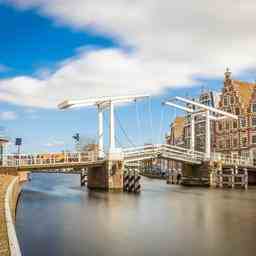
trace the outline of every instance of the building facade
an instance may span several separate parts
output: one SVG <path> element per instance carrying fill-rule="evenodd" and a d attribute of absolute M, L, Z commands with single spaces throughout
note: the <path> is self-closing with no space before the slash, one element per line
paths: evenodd
<path fill-rule="evenodd" d="M 170 128 L 170 132 L 166 139 L 167 144 L 182 146 L 184 145 L 184 129 L 186 120 L 185 117 L 179 116 L 177 117 L 176 117 L 174 121 L 171 123 Z"/>
<path fill-rule="evenodd" d="M 0 165 L 3 165 L 5 160 L 5 155 L 7 152 L 7 145 L 9 141 L 4 137 L 0 135 Z"/>
<path fill-rule="evenodd" d="M 225 74 L 224 81 L 224 86 L 220 97 L 219 108 L 223 110 L 234 114 L 238 116 L 238 120 L 226 119 L 218 122 L 216 133 L 216 146 L 215 148 L 217 152 L 221 152 L 234 157 L 238 156 L 249 157 L 253 159 L 256 164 L 256 83 L 249 83 L 236 80 L 232 80 L 231 73 L 228 69 Z"/>
<path fill-rule="evenodd" d="M 205 146 L 206 144 L 206 128 L 205 130 L 206 124 L 206 119 L 204 115 L 199 115 L 194 117 L 195 123 L 195 143 L 194 148 L 196 151 L 205 152 L 206 148 Z M 197 99 L 192 99 L 196 102 L 209 106 L 213 107 L 217 107 L 219 103 L 220 97 L 220 93 L 215 91 L 203 90 Z M 192 115 L 188 114 L 185 116 L 184 135 L 184 145 L 186 148 L 190 148 L 191 136 L 191 116 Z M 212 151 L 214 148 L 216 143 L 215 132 L 216 126 L 216 122 L 211 120 L 210 124 L 211 126 L 211 145 Z M 188 103 L 187 107 L 195 109 L 195 106 L 190 106 Z"/>

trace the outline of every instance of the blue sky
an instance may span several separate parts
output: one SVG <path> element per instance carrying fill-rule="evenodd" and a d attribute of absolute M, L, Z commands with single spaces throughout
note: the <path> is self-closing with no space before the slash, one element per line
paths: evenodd
<path fill-rule="evenodd" d="M 44 4 L 40 1 L 14 1 L 0 1 L 0 116 L 0 126 L 5 127 L 5 132 L 12 140 L 9 151 L 14 151 L 13 141 L 15 137 L 23 137 L 23 151 L 27 152 L 38 151 L 56 151 L 64 149 L 73 149 L 72 135 L 77 132 L 88 137 L 96 137 L 97 127 L 97 117 L 95 109 L 80 109 L 61 112 L 56 107 L 57 103 L 68 98 L 84 98 L 115 94 L 120 95 L 136 93 L 150 93 L 153 112 L 153 130 L 150 129 L 148 101 L 138 103 L 141 125 L 138 129 L 135 104 L 118 107 L 116 111 L 124 127 L 135 144 L 142 144 L 146 142 L 159 142 L 168 130 L 168 126 L 175 115 L 180 113 L 168 108 L 163 109 L 161 102 L 165 99 L 174 95 L 195 96 L 200 92 L 201 86 L 216 90 L 220 90 L 226 65 L 232 66 L 238 79 L 254 80 L 254 67 L 248 58 L 237 57 L 243 65 L 230 65 L 232 53 L 218 63 L 215 59 L 209 57 L 213 64 L 207 66 L 202 58 L 205 54 L 199 51 L 200 46 L 195 44 L 193 51 L 198 51 L 199 65 L 194 58 L 188 45 L 181 49 L 171 39 L 170 44 L 165 45 L 165 37 L 169 40 L 168 34 L 155 34 L 153 28 L 149 29 L 136 17 L 122 18 L 114 20 L 126 7 L 112 6 L 112 2 L 106 10 L 109 14 L 102 14 L 97 6 L 87 13 L 81 1 L 75 0 L 73 5 L 79 9 L 65 13 L 65 3 L 62 9 L 58 7 L 58 0 Z M 122 145 L 129 145 L 117 124 L 117 136 Z M 191 56 L 186 53 L 183 57 L 176 53 L 190 50 Z M 161 130 L 160 120 L 162 111 L 164 111 L 164 121 Z M 108 137 L 107 121 L 108 116 L 106 112 L 106 132 L 104 137 Z M 146 11 L 141 6 L 137 6 L 139 10 Z M 161 29 L 155 28 L 158 32 L 164 27 L 160 24 Z M 145 12 L 145 17 L 151 20 Z M 70 8 L 67 0 L 67 9 Z M 106 138 L 105 145 L 109 143 Z M 148 38 L 147 43 L 143 38 Z"/>

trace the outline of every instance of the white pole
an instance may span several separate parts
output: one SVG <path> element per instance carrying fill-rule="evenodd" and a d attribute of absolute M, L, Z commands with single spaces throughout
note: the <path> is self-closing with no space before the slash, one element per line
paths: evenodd
<path fill-rule="evenodd" d="M 98 151 L 99 149 L 98 156 L 100 158 L 104 158 L 104 154 L 103 141 L 103 131 L 104 133 L 103 128 L 103 111 L 102 107 L 98 105 Z"/>
<path fill-rule="evenodd" d="M 1 145 L 0 146 L 1 148 L 2 146 L 2 153 L 1 151 L 2 157 L 1 155 L 2 161 L 2 165 L 5 166 L 7 162 L 6 159 L 7 161 L 7 142 L 5 145 L 5 143 Z"/>
<path fill-rule="evenodd" d="M 205 129 L 206 127 L 205 140 L 205 151 L 206 155 L 205 155 L 208 159 L 210 158 L 211 150 L 211 133 L 210 120 L 210 116 L 209 118 L 210 114 L 208 109 L 206 112 L 206 122 Z"/>
<path fill-rule="evenodd" d="M 114 111 L 114 105 L 112 101 L 110 101 L 110 128 L 109 126 L 110 134 L 110 142 L 109 151 L 113 152 L 114 150 L 115 152 L 115 128 Z"/>
<path fill-rule="evenodd" d="M 191 115 L 191 133 L 190 137 L 191 135 L 190 140 L 190 148 L 193 152 L 195 149 L 195 119 L 194 115 Z"/>

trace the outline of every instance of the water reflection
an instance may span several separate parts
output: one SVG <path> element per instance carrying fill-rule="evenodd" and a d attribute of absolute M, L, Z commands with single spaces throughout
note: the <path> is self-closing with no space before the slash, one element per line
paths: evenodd
<path fill-rule="evenodd" d="M 255 236 L 256 232 L 256 189 L 251 189 L 247 191 L 233 190 L 194 189 L 167 185 L 162 181 L 143 178 L 143 192 L 139 195 L 113 193 L 91 192 L 79 187 L 79 176 L 73 175 L 51 174 L 33 174 L 31 182 L 25 185 L 18 207 L 16 227 L 24 256 L 59 255 L 125 255 L 205 255 L 253 255 L 256 250 Z"/>

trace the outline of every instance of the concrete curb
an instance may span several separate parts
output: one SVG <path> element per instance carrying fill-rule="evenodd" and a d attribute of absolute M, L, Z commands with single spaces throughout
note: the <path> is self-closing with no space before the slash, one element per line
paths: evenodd
<path fill-rule="evenodd" d="M 13 197 L 12 199 L 12 195 L 15 183 L 19 182 L 19 177 L 15 177 L 9 185 L 6 192 L 5 199 L 5 216 L 7 228 L 8 237 L 9 241 L 10 255 L 13 256 L 22 256 L 18 241 L 15 229 L 14 222 L 12 216 L 11 208 Z"/>

